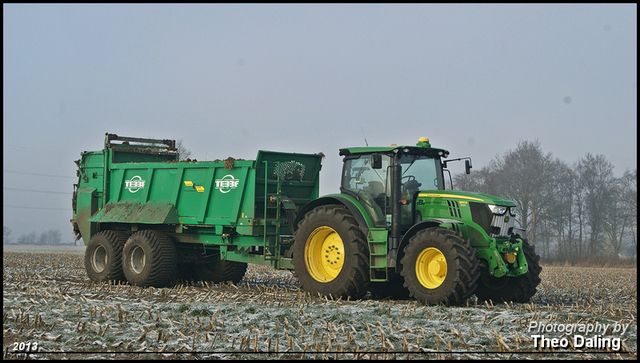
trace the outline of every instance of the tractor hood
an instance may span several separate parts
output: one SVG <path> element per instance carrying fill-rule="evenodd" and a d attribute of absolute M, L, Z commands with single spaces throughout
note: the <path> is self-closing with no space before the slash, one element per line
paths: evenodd
<path fill-rule="evenodd" d="M 515 207 L 516 205 L 513 201 L 499 197 L 487 194 L 475 192 L 442 190 L 433 190 L 429 191 L 420 191 L 417 198 L 439 198 L 456 199 L 462 201 L 475 202 L 502 206 Z"/>

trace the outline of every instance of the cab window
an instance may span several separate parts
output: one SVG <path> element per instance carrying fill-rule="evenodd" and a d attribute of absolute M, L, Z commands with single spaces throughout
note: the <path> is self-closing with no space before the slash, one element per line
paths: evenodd
<path fill-rule="evenodd" d="M 382 155 L 382 168 L 373 170 L 371 162 L 371 155 L 363 155 L 356 158 L 345 159 L 342 182 L 342 188 L 351 192 L 357 196 L 362 204 L 367 210 L 372 218 L 376 227 L 386 227 L 387 195 L 389 191 L 387 179 L 391 158 L 386 155 Z"/>

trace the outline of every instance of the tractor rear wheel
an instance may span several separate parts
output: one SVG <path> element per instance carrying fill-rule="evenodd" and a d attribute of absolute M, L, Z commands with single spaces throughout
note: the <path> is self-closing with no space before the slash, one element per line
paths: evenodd
<path fill-rule="evenodd" d="M 122 267 L 122 257 L 123 247 L 127 240 L 128 236 L 125 232 L 105 230 L 98 233 L 91 238 L 85 250 L 85 268 L 90 279 L 97 282 L 110 281 L 123 281 L 125 279 Z"/>
<path fill-rule="evenodd" d="M 364 236 L 351 212 L 346 207 L 339 205 L 323 205 L 315 208 L 306 214 L 294 236 L 295 238 L 292 261 L 295 267 L 294 273 L 304 291 L 329 295 L 335 298 L 342 297 L 358 298 L 366 294 L 369 281 L 368 247 Z"/>
<path fill-rule="evenodd" d="M 478 287 L 475 293 L 480 300 L 491 300 L 495 302 L 510 301 L 520 303 L 524 303 L 529 302 L 530 298 L 536 293 L 537 287 L 541 281 L 539 276 L 542 270 L 539 263 L 541 257 L 536 254 L 534 246 L 530 245 L 525 238 L 522 244 L 523 250 L 528 266 L 528 273 L 515 277 L 511 277 L 505 276 L 498 278 L 486 275 L 482 275 L 478 281 Z"/>
<path fill-rule="evenodd" d="M 465 302 L 474 292 L 479 275 L 478 268 L 479 263 L 475 256 L 475 249 L 470 244 L 469 240 L 464 238 L 459 234 L 446 228 L 436 227 L 420 231 L 410 239 L 409 243 L 404 250 L 404 256 L 401 260 L 402 268 L 401 273 L 405 281 L 404 285 L 409 291 L 411 295 L 419 301 L 428 305 L 455 305 Z"/>
<path fill-rule="evenodd" d="M 176 249 L 172 241 L 163 232 L 152 230 L 144 230 L 135 233 L 129 237 L 124 247 L 123 254 L 123 267 L 124 275 L 131 284 L 141 286 L 145 286 L 163 287 L 174 282 L 176 275 L 177 268 L 176 257 Z"/>

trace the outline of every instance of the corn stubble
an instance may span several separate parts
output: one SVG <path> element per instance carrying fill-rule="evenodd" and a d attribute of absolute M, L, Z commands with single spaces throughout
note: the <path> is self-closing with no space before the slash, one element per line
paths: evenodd
<path fill-rule="evenodd" d="M 188 281 L 170 288 L 144 288 L 123 283 L 94 283 L 89 280 L 84 270 L 82 254 L 70 253 L 32 253 L 4 252 L 3 257 L 3 332 L 4 359 L 94 359 L 99 358 L 172 359 L 210 358 L 237 359 L 491 359 L 591 359 L 612 358 L 637 359 L 637 269 L 558 267 L 544 267 L 542 281 L 531 303 L 485 302 L 470 299 L 464 307 L 424 306 L 413 300 L 347 300 L 309 294 L 299 290 L 296 280 L 290 272 L 274 270 L 264 266 L 250 265 L 244 278 L 238 285 Z M 622 349 L 618 352 L 598 353 L 588 350 L 559 350 L 534 348 L 528 326 L 533 322 L 540 324 L 558 323 L 631 323 L 629 330 L 622 338 Z M 13 352 L 14 342 L 38 342 L 38 351 L 26 354 Z"/>

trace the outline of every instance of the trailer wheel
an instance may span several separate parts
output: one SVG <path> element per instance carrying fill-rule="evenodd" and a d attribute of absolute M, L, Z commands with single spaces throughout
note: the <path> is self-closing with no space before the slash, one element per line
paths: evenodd
<path fill-rule="evenodd" d="M 219 255 L 214 258 L 202 263 L 199 263 L 194 266 L 195 270 L 195 275 L 198 280 L 207 281 L 217 283 L 230 282 L 234 284 L 238 284 L 244 276 L 247 268 L 247 263 L 233 261 L 221 260 Z"/>
<path fill-rule="evenodd" d="M 527 239 L 523 239 L 522 245 L 524 254 L 528 264 L 528 273 L 515 277 L 511 277 L 505 276 L 498 278 L 486 275 L 482 275 L 478 281 L 478 287 L 475 293 L 479 300 L 491 300 L 496 302 L 509 301 L 520 303 L 524 303 L 529 302 L 530 298 L 536 293 L 537 287 L 541 281 L 539 276 L 542 270 L 539 264 L 540 256 L 535 253 L 535 247 L 529 244 Z"/>
<path fill-rule="evenodd" d="M 342 297 L 358 298 L 366 293 L 369 281 L 368 247 L 365 238 L 354 217 L 346 207 L 337 205 L 322 205 L 310 211 L 299 224 L 299 228 L 295 233 L 295 238 L 292 261 L 295 267 L 294 273 L 304 291 L 326 295 L 330 295 L 335 298 Z"/>
<path fill-rule="evenodd" d="M 135 233 L 129 237 L 124 247 L 123 254 L 123 267 L 124 275 L 131 284 L 139 286 L 147 286 L 162 287 L 170 284 L 174 282 L 177 270 L 176 255 L 176 249 L 173 243 L 164 233 L 153 230 L 144 230 Z"/>
<path fill-rule="evenodd" d="M 90 279 L 97 282 L 110 281 L 122 281 L 125 279 L 122 267 L 122 257 L 123 247 L 127 240 L 128 236 L 125 232 L 105 230 L 98 233 L 91 238 L 85 250 L 85 268 Z"/>
<path fill-rule="evenodd" d="M 435 305 L 439 304 L 450 305 L 460 304 L 473 294 L 479 274 L 478 267 L 479 263 L 475 256 L 475 249 L 470 244 L 469 240 L 464 238 L 459 234 L 446 228 L 436 227 L 420 231 L 410 239 L 409 243 L 404 250 L 404 256 L 401 261 L 402 267 L 401 275 L 406 279 L 404 285 L 409 291 L 411 296 L 428 305 Z"/>

